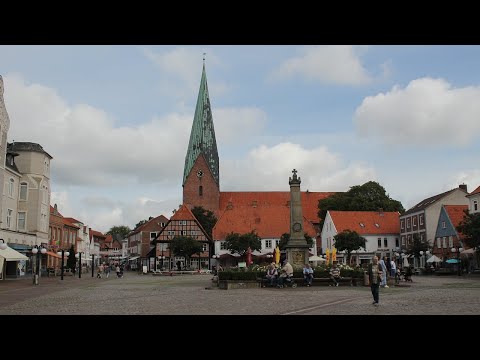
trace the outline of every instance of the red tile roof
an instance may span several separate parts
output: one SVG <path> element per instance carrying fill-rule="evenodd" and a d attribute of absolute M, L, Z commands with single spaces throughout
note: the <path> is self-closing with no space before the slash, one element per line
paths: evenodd
<path fill-rule="evenodd" d="M 451 221 L 453 226 L 456 228 L 460 223 L 463 219 L 465 214 L 464 211 L 468 209 L 468 205 L 443 205 L 447 214 Z"/>
<path fill-rule="evenodd" d="M 219 218 L 212 232 L 214 240 L 222 240 L 231 232 L 242 234 L 255 230 L 258 235 L 262 238 L 279 238 L 282 234 L 290 232 L 290 207 L 283 205 L 266 205 L 254 207 L 250 206 L 241 206 L 233 205 L 231 209 L 226 209 Z M 304 215 L 304 231 L 310 236 L 316 238 L 316 230 Z"/>
<path fill-rule="evenodd" d="M 396 234 L 400 232 L 399 213 L 397 212 L 383 212 L 381 213 L 377 211 L 329 211 L 331 218 L 338 233 L 348 229 L 356 232 L 361 235 L 374 234 Z M 363 228 L 360 224 L 364 224 Z M 378 223 L 378 227 L 374 225 Z"/>
<path fill-rule="evenodd" d="M 256 201 L 257 206 L 283 206 L 289 209 L 288 205 L 290 201 L 290 194 L 289 190 L 284 192 L 220 192 L 220 213 L 227 208 L 228 204 L 231 203 L 234 207 L 239 206 L 251 206 Z M 319 192 L 303 191 L 301 193 L 302 211 L 303 216 L 313 223 L 319 223 L 318 212 L 318 201 L 336 193 L 334 192 Z"/>
<path fill-rule="evenodd" d="M 196 221 L 197 224 L 206 237 L 209 238 L 205 230 L 199 222 L 186 204 L 182 204 L 180 207 L 174 214 L 170 219 L 170 221 L 185 220 L 192 220 Z"/>
<path fill-rule="evenodd" d="M 109 235 L 106 235 L 104 243 L 113 243 L 113 238 L 111 234 L 107 234 Z"/>
<path fill-rule="evenodd" d="M 467 195 L 468 196 L 474 195 L 480 193 L 480 187 L 479 185 L 476 189 Z"/>
<path fill-rule="evenodd" d="M 78 229 L 79 229 L 81 228 L 76 225 L 72 223 L 67 219 L 69 218 L 63 218 L 62 221 L 63 219 L 63 224 L 67 226 L 72 227 Z"/>
<path fill-rule="evenodd" d="M 66 219 L 72 223 L 84 223 L 80 221 L 71 217 L 65 217 L 65 219 Z"/>

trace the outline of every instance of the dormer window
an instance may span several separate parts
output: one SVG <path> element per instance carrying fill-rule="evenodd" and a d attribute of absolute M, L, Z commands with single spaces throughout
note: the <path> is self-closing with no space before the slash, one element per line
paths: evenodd
<path fill-rule="evenodd" d="M 373 224 L 378 228 L 381 226 L 377 223 Z"/>
<path fill-rule="evenodd" d="M 365 226 L 365 224 L 361 222 L 359 223 L 360 227 L 364 228 Z"/>

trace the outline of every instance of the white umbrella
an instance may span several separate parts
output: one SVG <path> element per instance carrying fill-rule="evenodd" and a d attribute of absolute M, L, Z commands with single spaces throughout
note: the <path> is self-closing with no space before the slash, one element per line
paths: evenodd
<path fill-rule="evenodd" d="M 442 262 L 442 260 L 435 255 L 432 255 L 427 261 L 427 263 L 440 262 Z"/>
<path fill-rule="evenodd" d="M 404 267 L 406 267 L 410 266 L 410 265 L 408 261 L 407 256 L 405 256 L 403 257 L 404 261 L 404 265 L 403 263 Z"/>
<path fill-rule="evenodd" d="M 316 256 L 313 256 L 309 257 L 309 261 L 327 261 L 323 258 L 321 257 L 314 255 Z"/>

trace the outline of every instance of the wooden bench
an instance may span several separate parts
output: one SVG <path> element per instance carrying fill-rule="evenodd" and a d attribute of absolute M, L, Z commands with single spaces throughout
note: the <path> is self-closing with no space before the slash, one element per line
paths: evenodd
<path fill-rule="evenodd" d="M 312 282 L 312 286 L 324 286 L 333 285 L 333 281 L 329 278 L 313 278 Z M 336 279 L 340 286 L 342 286 L 342 284 L 352 286 L 352 277 L 341 277 L 340 279 Z M 306 284 L 304 278 L 294 278 L 295 282 L 300 286 L 306 286 Z"/>
<path fill-rule="evenodd" d="M 333 285 L 332 279 L 328 278 L 313 278 L 312 282 L 312 286 L 324 286 Z M 352 277 L 341 277 L 341 278 L 337 280 L 339 284 L 339 286 L 345 285 L 346 284 L 350 286 L 353 286 Z M 304 280 L 304 278 L 293 278 L 293 279 L 298 286 L 306 286 L 306 284 Z M 261 286 L 265 285 L 268 286 L 268 284 L 265 278 L 258 278 L 256 279 L 261 285 Z M 356 281 L 362 281 L 362 286 L 363 284 L 363 279 L 360 279 Z"/>

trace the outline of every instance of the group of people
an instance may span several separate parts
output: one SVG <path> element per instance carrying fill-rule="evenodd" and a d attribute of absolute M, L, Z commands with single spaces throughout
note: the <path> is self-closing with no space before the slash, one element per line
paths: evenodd
<path fill-rule="evenodd" d="M 276 262 L 272 262 L 268 267 L 265 277 L 265 281 L 266 285 L 273 287 L 274 286 L 282 287 L 286 281 L 290 281 L 293 277 L 293 268 L 291 264 L 286 259 L 282 268 L 281 269 L 277 268 Z M 304 266 L 302 271 L 305 284 L 308 287 L 312 286 L 314 275 L 314 271 L 311 266 L 311 265 L 307 263 Z M 337 261 L 334 261 L 331 269 L 330 270 L 330 278 L 333 286 L 338 286 L 341 277 L 340 273 L 340 269 L 337 265 Z"/>
<path fill-rule="evenodd" d="M 293 268 L 291 264 L 286 259 L 282 268 L 278 269 L 275 262 L 273 262 L 268 266 L 267 271 L 265 277 L 265 282 L 270 286 L 274 286 L 283 287 L 285 281 L 290 281 L 293 277 Z M 313 269 L 312 272 L 313 275 Z"/>
<path fill-rule="evenodd" d="M 97 278 L 102 278 L 102 274 L 105 275 L 105 278 L 108 278 L 110 274 L 111 270 L 111 265 L 107 264 L 100 264 L 97 268 Z M 118 279 L 123 277 L 123 266 L 117 264 L 115 267 L 115 271 L 117 275 Z"/>

